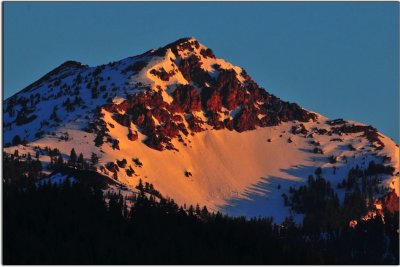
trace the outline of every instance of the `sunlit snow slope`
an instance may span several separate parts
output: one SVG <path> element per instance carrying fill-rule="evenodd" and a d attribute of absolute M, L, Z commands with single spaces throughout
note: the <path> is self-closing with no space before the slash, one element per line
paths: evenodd
<path fill-rule="evenodd" d="M 4 151 L 12 153 L 17 149 L 22 153 L 35 153 L 46 147 L 58 148 L 67 161 L 72 147 L 88 160 L 93 152 L 99 156 L 98 172 L 118 179 L 117 183 L 133 188 L 139 181 L 150 182 L 164 195 L 172 197 L 179 203 L 207 205 L 211 209 L 222 211 L 232 215 L 259 216 L 272 216 L 278 221 L 282 221 L 291 211 L 283 205 L 282 194 L 288 191 L 289 186 L 302 184 L 317 167 L 322 167 L 322 174 L 334 187 L 345 178 L 349 169 L 357 165 L 361 168 L 367 168 L 370 160 L 395 167 L 393 175 L 383 175 L 382 184 L 398 192 L 398 180 L 399 150 L 394 142 L 371 127 L 352 121 L 330 120 L 318 114 L 303 109 L 296 104 L 285 102 L 261 89 L 244 70 L 216 57 L 213 52 L 192 38 L 184 38 L 157 50 L 151 50 L 141 55 L 96 67 L 89 67 L 73 61 L 67 62 L 4 102 Z M 46 167 L 51 158 L 45 153 L 40 153 L 40 159 Z M 128 160 L 126 166 L 114 167 L 124 159 Z M 339 195 L 343 200 L 345 191 L 338 190 Z M 134 170 L 134 174 L 128 174 L 127 168 Z"/>

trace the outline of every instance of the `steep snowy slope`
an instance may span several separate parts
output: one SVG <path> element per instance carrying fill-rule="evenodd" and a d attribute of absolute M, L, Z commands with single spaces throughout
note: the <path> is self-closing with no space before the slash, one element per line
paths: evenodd
<path fill-rule="evenodd" d="M 309 175 L 314 173 L 317 167 L 321 167 L 323 176 L 335 187 L 346 177 L 349 170 L 357 165 L 366 170 L 371 162 L 394 167 L 392 171 L 380 174 L 382 185 L 392 188 L 398 193 L 398 146 L 391 140 L 381 134 L 373 127 L 350 121 L 330 120 L 318 114 L 303 109 L 296 104 L 285 102 L 263 90 L 250 78 L 244 70 L 216 57 L 213 52 L 192 38 L 184 38 L 157 50 L 151 50 L 141 55 L 97 67 L 89 67 L 70 60 L 4 102 L 4 143 L 6 152 L 13 153 L 16 149 L 33 155 L 47 147 L 59 149 L 66 161 L 72 148 L 89 160 L 93 152 L 99 157 L 96 171 L 118 180 L 117 183 L 132 188 L 140 181 L 151 182 L 163 194 L 174 198 L 178 203 L 199 204 L 234 215 L 259 216 L 273 216 L 279 222 L 291 212 L 284 204 L 282 194 L 287 193 L 290 186 L 304 183 Z M 48 167 L 50 156 L 43 152 L 39 158 Z M 339 196 L 344 199 L 345 190 L 338 190 Z"/>

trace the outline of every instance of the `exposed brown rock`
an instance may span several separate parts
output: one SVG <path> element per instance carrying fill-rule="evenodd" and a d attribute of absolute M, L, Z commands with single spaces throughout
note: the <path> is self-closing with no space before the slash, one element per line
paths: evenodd
<path fill-rule="evenodd" d="M 189 113 L 193 111 L 199 111 L 201 110 L 201 106 L 200 95 L 197 89 L 192 86 L 188 85 L 183 85 L 178 87 L 177 87 L 172 94 L 174 100 L 172 104 L 175 108 L 177 110 L 181 112 Z"/>
<path fill-rule="evenodd" d="M 172 77 L 175 73 L 174 71 L 166 72 L 164 68 L 162 68 L 158 70 L 152 69 L 150 72 L 151 74 L 158 77 L 159 78 L 164 81 L 168 81 L 170 77 Z"/>
<path fill-rule="evenodd" d="M 142 92 L 128 96 L 126 100 L 118 104 L 109 103 L 104 108 L 111 112 L 113 119 L 122 125 L 129 128 L 131 121 L 143 135 L 147 136 L 144 142 L 148 146 L 158 150 L 169 149 L 174 149 L 171 140 L 176 138 L 183 142 L 182 135 L 189 136 L 189 130 L 193 134 L 204 130 L 203 124 L 207 123 L 215 129 L 222 129 L 235 130 L 239 132 L 256 129 L 257 126 L 264 127 L 276 125 L 288 121 L 297 121 L 304 122 L 316 119 L 316 115 L 305 110 L 294 103 L 285 102 L 267 92 L 256 84 L 244 70 L 239 74 L 233 69 L 227 70 L 218 65 L 213 66 L 217 75 L 213 79 L 208 72 L 202 69 L 201 58 L 193 54 L 185 58 L 179 58 L 179 53 L 186 51 L 192 52 L 200 47 L 199 43 L 189 38 L 185 38 L 167 46 L 147 53 L 165 56 L 166 49 L 171 49 L 179 60 L 170 59 L 172 65 L 176 64 L 179 70 L 187 81 L 192 84 L 178 86 L 171 94 L 173 100 L 171 104 L 163 100 L 161 87 L 156 91 L 148 89 Z M 150 70 L 150 73 L 166 81 L 173 75 L 175 71 L 166 72 L 164 68 Z M 127 67 L 125 71 L 138 71 L 145 65 L 139 62 Z M 200 52 L 203 57 L 215 57 L 210 49 L 202 49 Z M 293 133 L 307 134 L 307 131 L 301 123 L 299 128 L 293 129 Z M 128 139 L 133 141 L 137 140 L 138 136 L 137 132 L 134 133 L 129 129 Z M 192 112 L 202 112 L 208 120 L 205 122 L 195 116 Z M 246 80 L 242 83 L 238 78 L 238 74 L 242 76 Z M 222 119 L 222 113 L 225 117 L 230 115 L 234 118 Z M 187 130 L 184 121 L 188 124 Z"/>
<path fill-rule="evenodd" d="M 209 57 L 212 58 L 216 58 L 212 50 L 208 48 L 206 49 L 202 49 L 200 50 L 200 54 L 205 58 Z"/>
<path fill-rule="evenodd" d="M 399 212 L 399 196 L 396 194 L 394 188 L 390 193 L 386 194 L 382 199 L 382 206 L 386 209 L 391 213 L 393 214 L 397 212 Z"/>
<path fill-rule="evenodd" d="M 234 127 L 238 132 L 242 132 L 248 130 L 254 130 L 258 124 L 258 120 L 256 111 L 242 109 L 236 116 L 234 120 Z"/>
<path fill-rule="evenodd" d="M 129 129 L 128 138 L 130 141 L 136 141 L 138 139 L 138 135 L 136 131 L 135 132 L 134 134 L 131 129 Z"/>

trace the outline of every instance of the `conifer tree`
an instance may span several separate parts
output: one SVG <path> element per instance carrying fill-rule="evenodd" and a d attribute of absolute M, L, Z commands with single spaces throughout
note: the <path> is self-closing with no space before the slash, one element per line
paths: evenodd
<path fill-rule="evenodd" d="M 91 162 L 92 166 L 95 166 L 99 161 L 97 154 L 96 154 L 92 152 L 91 157 Z"/>
<path fill-rule="evenodd" d="M 77 160 L 78 167 L 82 169 L 84 168 L 84 158 L 82 153 L 80 153 Z"/>
<path fill-rule="evenodd" d="M 201 211 L 201 216 L 204 218 L 206 218 L 209 214 L 208 210 L 206 206 L 205 205 Z"/>
<path fill-rule="evenodd" d="M 143 183 L 142 184 L 142 179 L 139 179 L 139 183 L 137 187 L 137 189 L 141 192 L 145 191 L 144 190 Z"/>
<path fill-rule="evenodd" d="M 64 166 L 64 162 L 62 157 L 63 156 L 59 155 L 56 162 L 54 167 L 55 169 L 60 168 Z"/>
<path fill-rule="evenodd" d="M 56 104 L 53 108 L 53 110 L 50 116 L 50 119 L 54 120 L 56 122 L 60 122 L 60 120 L 58 116 L 56 110 L 57 112 L 57 106 Z"/>
<path fill-rule="evenodd" d="M 316 175 L 319 176 L 321 175 L 322 171 L 321 167 L 318 167 L 315 172 Z"/>
<path fill-rule="evenodd" d="M 70 159 L 69 161 L 72 166 L 75 166 L 75 164 L 77 160 L 77 155 L 74 148 L 72 148 L 70 154 Z"/>
<path fill-rule="evenodd" d="M 12 140 L 12 145 L 15 146 L 19 145 L 22 141 L 19 135 L 15 135 L 13 139 Z"/>
<path fill-rule="evenodd" d="M 194 209 L 192 205 L 191 204 L 188 210 L 188 215 L 190 216 L 194 216 Z"/>
<path fill-rule="evenodd" d="M 200 217 L 201 213 L 201 212 L 199 204 L 197 204 L 195 210 L 196 215 L 199 215 Z"/>

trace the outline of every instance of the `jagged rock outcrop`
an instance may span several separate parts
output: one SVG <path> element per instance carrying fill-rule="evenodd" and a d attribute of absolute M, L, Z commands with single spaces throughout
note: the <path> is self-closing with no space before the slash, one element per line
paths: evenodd
<path fill-rule="evenodd" d="M 265 127 L 277 125 L 283 122 L 296 120 L 301 122 L 305 122 L 316 119 L 316 115 L 303 109 L 295 103 L 285 102 L 267 92 L 256 84 L 244 70 L 239 73 L 233 68 L 228 69 L 218 64 L 213 64 L 214 74 L 206 71 L 202 57 L 216 59 L 211 49 L 203 48 L 196 40 L 188 39 L 182 39 L 157 50 L 149 51 L 148 55 L 166 56 L 167 51 L 171 50 L 175 59 L 171 58 L 166 59 L 177 65 L 180 72 L 189 84 L 177 84 L 174 89 L 169 93 L 172 98 L 172 103 L 165 99 L 161 89 L 155 90 L 149 87 L 139 93 L 130 95 L 121 103 L 105 106 L 106 110 L 113 113 L 113 119 L 123 126 L 130 128 L 131 123 L 137 126 L 140 132 L 148 137 L 143 141 L 149 146 L 157 150 L 174 149 L 171 140 L 175 138 L 182 142 L 182 137 L 202 131 L 206 129 L 205 124 L 217 130 L 226 129 L 240 132 L 257 129 L 255 127 Z M 150 74 L 165 82 L 175 75 L 176 71 L 167 71 L 163 67 L 157 68 L 147 65 L 141 61 L 130 65 L 123 71 L 139 71 L 145 67 L 150 68 Z M 204 114 L 206 121 L 202 120 L 195 115 L 196 111 Z M 129 140 L 136 140 L 137 136 L 130 133 Z"/>

